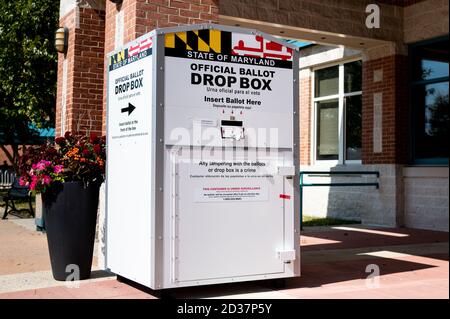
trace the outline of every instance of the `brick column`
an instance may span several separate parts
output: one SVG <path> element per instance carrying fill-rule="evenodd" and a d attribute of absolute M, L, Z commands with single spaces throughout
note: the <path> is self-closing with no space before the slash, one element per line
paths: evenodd
<path fill-rule="evenodd" d="M 311 84 L 311 73 L 309 69 L 305 69 L 300 71 L 299 86 L 299 100 L 300 132 L 300 165 L 305 165 L 307 166 L 311 164 L 311 129 Z"/>
<path fill-rule="evenodd" d="M 405 213 L 403 166 L 408 162 L 408 127 L 409 117 L 408 94 L 408 58 L 405 54 L 405 48 L 392 45 L 377 48 L 365 53 L 363 61 L 363 95 L 362 124 L 363 128 L 362 137 L 362 164 L 371 164 L 372 168 L 380 172 L 380 188 L 379 193 L 383 207 L 378 211 L 382 212 L 378 218 L 384 225 L 403 226 Z"/>
<path fill-rule="evenodd" d="M 68 28 L 69 34 L 68 50 L 66 54 L 58 54 L 58 83 L 56 107 L 56 135 L 62 135 L 65 131 L 92 132 L 101 135 L 103 112 L 102 104 L 103 98 L 103 81 L 105 16 L 104 1 L 94 0 L 73 1 L 61 0 L 60 21 L 60 26 Z"/>
<path fill-rule="evenodd" d="M 218 0 L 123 0 L 122 4 L 118 5 L 106 0 L 105 41 L 105 55 L 113 50 L 118 46 L 133 40 L 142 35 L 151 31 L 156 28 L 171 27 L 188 24 L 207 23 L 218 23 Z M 106 98 L 104 100 L 104 107 L 103 118 L 105 118 Z M 106 131 L 105 120 L 103 122 L 103 133 Z M 106 90 L 106 83 L 103 89 Z"/>
<path fill-rule="evenodd" d="M 363 164 L 407 164 L 408 156 L 408 86 L 407 80 L 408 68 L 407 56 L 397 53 L 380 57 L 366 55 L 363 64 L 363 106 L 362 115 L 363 119 L 362 146 L 362 158 Z"/>

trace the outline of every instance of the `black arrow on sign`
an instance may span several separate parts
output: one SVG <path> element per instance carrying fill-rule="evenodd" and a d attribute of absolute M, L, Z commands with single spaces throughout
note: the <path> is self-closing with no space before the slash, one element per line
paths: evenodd
<path fill-rule="evenodd" d="M 128 116 L 129 115 L 134 111 L 136 107 L 130 103 L 128 103 L 128 107 L 124 108 L 121 109 L 121 113 L 123 113 L 128 112 Z"/>

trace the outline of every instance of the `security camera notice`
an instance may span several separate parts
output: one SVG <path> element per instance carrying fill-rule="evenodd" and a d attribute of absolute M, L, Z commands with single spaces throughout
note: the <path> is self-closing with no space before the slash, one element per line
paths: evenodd
<path fill-rule="evenodd" d="M 253 314 L 265 315 L 271 314 L 272 304 L 260 303 L 224 303 L 217 305 L 199 305 L 197 304 L 193 305 L 189 305 L 187 302 L 182 305 L 177 305 L 177 314 L 186 314 L 191 315 L 195 314 L 200 315 L 207 317 L 211 315 L 215 316 L 220 315 L 244 315 Z"/>

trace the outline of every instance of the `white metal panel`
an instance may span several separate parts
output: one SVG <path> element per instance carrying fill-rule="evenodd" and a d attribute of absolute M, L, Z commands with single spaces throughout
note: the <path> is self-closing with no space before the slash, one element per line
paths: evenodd
<path fill-rule="evenodd" d="M 151 133 L 152 129 L 152 55 L 148 45 L 149 38 L 140 40 L 137 45 L 145 46 L 145 54 L 141 55 L 139 60 L 125 60 L 126 64 L 110 70 L 108 76 L 107 147 L 108 153 L 107 166 L 107 251 L 106 266 L 113 272 L 139 283 L 150 286 L 152 269 L 151 258 L 152 241 L 151 237 L 152 207 L 151 199 L 152 163 L 151 149 L 152 139 Z M 117 90 L 118 86 L 122 86 L 123 90 Z M 130 104 L 134 107 L 130 110 Z"/>
<path fill-rule="evenodd" d="M 273 145 L 282 148 L 291 148 L 293 143 L 293 120 L 292 103 L 293 88 L 289 83 L 292 79 L 293 70 L 273 67 L 265 67 L 249 65 L 231 64 L 235 72 L 241 69 L 257 71 L 264 71 L 271 70 L 274 76 L 271 83 L 271 91 L 261 91 L 259 96 L 237 93 L 222 93 L 221 88 L 217 88 L 217 92 L 209 91 L 203 86 L 191 85 L 191 63 L 214 66 L 230 67 L 230 63 L 191 60 L 174 57 L 165 57 L 165 64 L 166 82 L 165 89 L 165 112 L 171 116 L 166 116 L 165 128 L 166 144 L 220 146 L 225 145 L 221 135 L 220 120 L 229 120 L 231 115 L 237 120 L 243 121 L 245 132 L 245 138 L 239 141 L 235 146 L 258 147 L 267 147 Z M 227 97 L 231 101 L 236 98 L 261 102 L 261 105 L 253 106 L 245 103 L 246 109 L 225 109 L 221 107 L 213 107 L 212 105 L 235 105 L 239 103 L 226 102 Z M 210 125 L 199 125 L 196 131 L 196 124 L 200 120 L 209 120 Z M 223 102 L 214 103 L 205 101 L 205 99 L 218 99 Z M 187 139 L 180 139 L 181 135 L 186 133 Z"/>
<path fill-rule="evenodd" d="M 173 178 L 176 202 L 175 213 L 179 217 L 174 220 L 174 233 L 175 247 L 172 258 L 175 263 L 173 281 L 183 281 L 202 280 L 279 273 L 284 273 L 284 262 L 278 258 L 277 252 L 285 249 L 284 236 L 285 228 L 284 223 L 285 215 L 283 201 L 280 196 L 284 191 L 284 177 L 277 174 L 277 168 L 283 161 L 283 156 L 274 151 L 271 157 L 259 157 L 257 160 L 266 164 L 265 168 L 253 173 L 218 173 L 208 173 L 209 168 L 199 166 L 199 160 L 190 160 L 189 148 L 185 148 L 174 160 L 177 166 L 177 173 Z M 210 158 L 201 160 L 205 162 L 222 161 L 224 155 L 220 149 L 209 152 Z M 251 162 L 242 151 L 237 151 L 237 157 L 229 163 Z M 214 193 L 216 189 L 220 196 L 199 200 L 202 191 Z M 206 177 L 198 177 L 202 170 Z M 228 193 L 229 188 L 235 189 Z"/>
<path fill-rule="evenodd" d="M 114 141 L 110 143 L 110 150 L 108 155 L 116 160 L 110 160 L 108 168 L 110 172 L 107 180 L 108 186 L 107 221 L 107 267 L 113 272 L 137 282 L 148 285 L 150 284 L 150 275 L 152 270 L 150 252 L 151 254 L 151 203 L 150 198 L 151 186 L 150 163 L 151 159 L 150 148 L 146 147 L 150 143 L 148 135 L 136 139 L 135 143 L 125 144 Z"/>

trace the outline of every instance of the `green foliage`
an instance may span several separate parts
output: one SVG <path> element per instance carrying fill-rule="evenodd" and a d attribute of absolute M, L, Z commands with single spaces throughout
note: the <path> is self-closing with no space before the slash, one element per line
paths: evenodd
<path fill-rule="evenodd" d="M 40 128 L 53 126 L 55 118 L 55 103 L 57 72 L 57 54 L 54 48 L 54 34 L 58 26 L 59 1 L 51 0 L 0 0 L 0 128 L 6 142 L 15 140 L 28 134 L 28 123 L 33 123 Z"/>
<path fill-rule="evenodd" d="M 326 217 L 322 217 L 308 216 L 304 215 L 303 218 L 303 225 L 304 227 L 317 226 L 332 226 L 341 225 L 354 224 L 358 224 L 362 223 L 360 221 L 352 220 L 347 220 L 335 218 Z"/>

